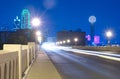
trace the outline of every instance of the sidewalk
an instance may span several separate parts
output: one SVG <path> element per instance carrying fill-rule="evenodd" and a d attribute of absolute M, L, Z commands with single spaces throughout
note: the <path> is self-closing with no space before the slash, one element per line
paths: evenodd
<path fill-rule="evenodd" d="M 26 79 L 62 79 L 54 66 L 48 57 L 44 52 L 39 51 L 38 55 L 36 59 L 29 72 Z"/>

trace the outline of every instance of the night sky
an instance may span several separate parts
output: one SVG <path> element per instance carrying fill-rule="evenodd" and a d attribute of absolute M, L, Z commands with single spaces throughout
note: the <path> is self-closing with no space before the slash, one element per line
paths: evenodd
<path fill-rule="evenodd" d="M 43 23 L 41 27 L 44 31 L 48 31 L 50 37 L 51 36 L 56 36 L 56 32 L 62 30 L 75 30 L 79 28 L 80 28 L 88 34 L 90 34 L 90 25 L 88 21 L 89 16 L 93 15 L 96 16 L 97 20 L 95 24 L 95 35 L 100 35 L 101 37 L 101 42 L 106 42 L 105 33 L 105 31 L 110 29 L 111 30 L 113 31 L 114 35 L 112 38 L 112 42 L 119 42 L 120 44 L 120 19 L 120 1 L 118 0 L 51 0 L 53 1 L 53 5 L 45 5 L 43 4 L 47 1 L 45 0 L 1 0 L 0 3 L 0 27 L 4 27 L 13 28 L 13 19 L 17 16 L 19 16 L 19 19 L 22 11 L 22 9 L 26 8 L 30 10 L 31 14 L 31 17 L 37 16 L 42 18 Z M 52 1 L 50 0 L 48 0 L 48 1 Z"/>

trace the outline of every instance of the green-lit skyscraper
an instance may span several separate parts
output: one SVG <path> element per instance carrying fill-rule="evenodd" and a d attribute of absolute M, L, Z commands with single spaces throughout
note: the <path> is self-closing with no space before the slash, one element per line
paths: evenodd
<path fill-rule="evenodd" d="M 21 29 L 31 29 L 30 22 L 30 13 L 28 9 L 23 9 L 21 16 Z"/>

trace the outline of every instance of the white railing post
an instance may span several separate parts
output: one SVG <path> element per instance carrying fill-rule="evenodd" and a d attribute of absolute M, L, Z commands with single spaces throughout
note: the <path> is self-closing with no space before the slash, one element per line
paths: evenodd
<path fill-rule="evenodd" d="M 19 79 L 22 79 L 22 51 L 21 53 L 22 49 L 20 44 L 18 53 L 19 59 Z"/>
<path fill-rule="evenodd" d="M 36 47 L 34 42 L 28 42 L 29 47 L 31 47 L 32 45 L 33 50 L 32 48 L 33 52 L 32 51 L 34 59 L 36 58 Z"/>
<path fill-rule="evenodd" d="M 29 56 L 30 53 L 29 46 L 27 46 L 27 67 L 29 67 L 29 62 L 30 62 L 29 58 L 30 54 Z"/>
<path fill-rule="evenodd" d="M 18 63 L 19 66 L 18 71 L 19 69 L 18 75 L 19 73 L 19 79 L 22 79 L 22 46 L 19 44 L 13 44 L 15 45 L 11 44 L 4 44 L 3 50 L 4 49 L 5 50 L 14 51 L 18 51 L 18 61 L 19 65 Z"/>

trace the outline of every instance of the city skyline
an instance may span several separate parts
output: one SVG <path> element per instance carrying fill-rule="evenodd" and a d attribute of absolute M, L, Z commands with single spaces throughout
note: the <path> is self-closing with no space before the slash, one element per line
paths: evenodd
<path fill-rule="evenodd" d="M 5 1 L 1 1 L 1 3 L 0 3 L 2 7 L 0 8 L 1 12 L 0 27 L 3 26 L 11 26 L 12 29 L 13 25 L 12 27 L 13 20 L 17 15 L 20 16 L 21 11 L 25 8 L 29 9 L 33 17 L 34 16 L 39 16 L 42 18 L 43 24 L 41 27 L 41 29 L 50 30 L 50 36 L 55 36 L 57 31 L 64 30 L 75 30 L 78 28 L 80 28 L 88 34 L 90 34 L 90 24 L 88 21 L 89 16 L 93 15 L 96 16 L 97 22 L 96 20 L 95 27 L 95 35 L 100 35 L 103 42 L 106 42 L 105 31 L 109 30 L 109 29 L 113 31 L 114 35 L 112 38 L 112 41 L 115 42 L 120 42 L 119 40 L 120 38 L 119 33 L 120 35 L 119 29 L 120 31 L 120 23 L 119 21 L 120 15 L 119 6 L 120 8 L 119 1 L 105 0 L 98 0 L 100 1 L 92 0 L 80 0 L 82 1 L 76 0 L 71 0 L 67 1 L 63 0 L 53 0 L 51 1 L 55 1 L 56 5 L 48 9 L 49 6 L 45 6 L 44 3 L 45 0 L 40 0 L 32 1 L 34 0 L 24 1 L 25 0 L 18 1 L 12 0 L 9 4 L 9 1 L 6 2 L 6 0 Z"/>

